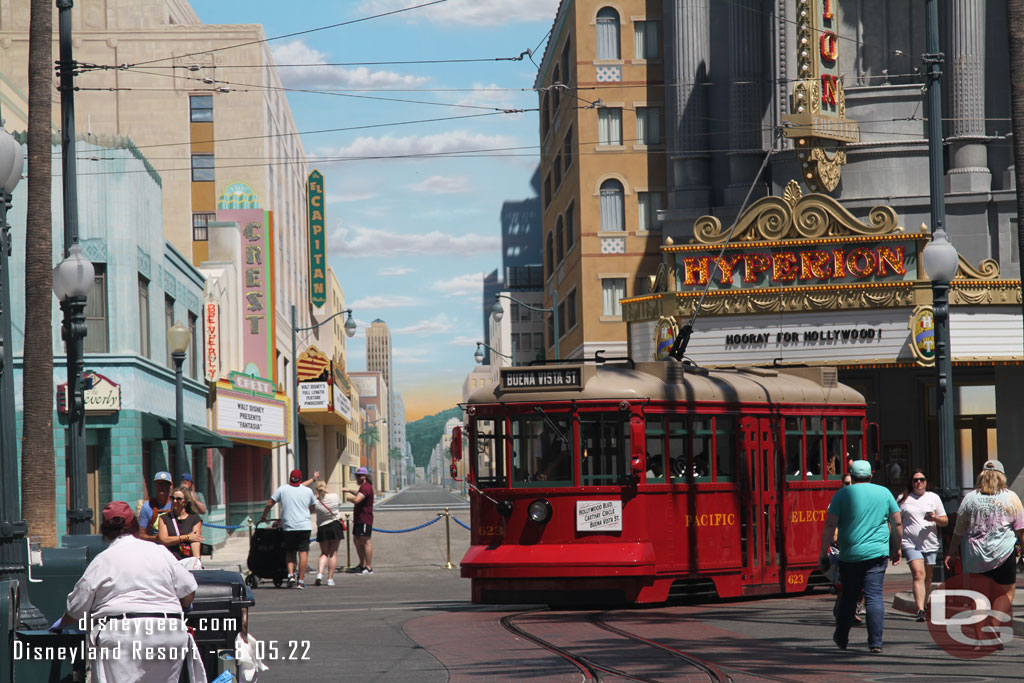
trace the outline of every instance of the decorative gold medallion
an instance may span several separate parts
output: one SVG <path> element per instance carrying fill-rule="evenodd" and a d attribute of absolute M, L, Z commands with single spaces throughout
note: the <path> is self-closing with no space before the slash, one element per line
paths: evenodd
<path fill-rule="evenodd" d="M 931 305 L 922 305 L 915 308 L 910 318 L 908 326 L 911 331 L 911 340 L 908 345 L 918 365 L 925 366 L 932 366 L 935 361 L 935 337 L 933 309 Z"/>
<path fill-rule="evenodd" d="M 653 339 L 655 346 L 654 360 L 665 360 L 668 356 L 678 331 L 678 327 L 673 317 L 662 316 L 656 324 Z"/>

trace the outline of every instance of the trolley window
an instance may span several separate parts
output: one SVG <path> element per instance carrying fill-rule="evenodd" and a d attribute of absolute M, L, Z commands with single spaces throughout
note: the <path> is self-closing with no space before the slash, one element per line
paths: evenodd
<path fill-rule="evenodd" d="M 692 460 L 689 473 L 694 482 L 710 482 L 712 478 L 711 458 L 713 442 L 713 418 L 709 416 L 695 416 L 692 421 Z"/>
<path fill-rule="evenodd" d="M 582 486 L 616 485 L 621 484 L 626 480 L 628 471 L 629 437 L 629 425 L 626 413 L 616 412 L 586 412 L 579 415 Z"/>
<path fill-rule="evenodd" d="M 476 470 L 476 483 L 480 488 L 493 487 L 502 487 L 506 485 L 505 464 L 503 454 L 501 432 L 502 420 L 479 419 L 475 421 L 476 442 L 475 446 Z"/>
<path fill-rule="evenodd" d="M 538 408 L 535 415 L 512 416 L 511 421 L 513 487 L 539 486 L 572 486 L 572 430 L 570 420 L 565 414 L 551 414 Z"/>
<path fill-rule="evenodd" d="M 806 461 L 806 468 L 807 478 L 822 478 L 824 467 L 823 457 L 824 419 L 819 416 L 812 416 L 805 419 Z"/>
<path fill-rule="evenodd" d="M 840 464 L 845 468 L 845 461 L 849 459 L 860 459 L 863 454 L 863 421 L 859 418 L 849 418 L 845 423 L 846 447 L 844 462 Z"/>
<path fill-rule="evenodd" d="M 803 461 L 803 418 L 797 417 L 785 417 L 786 478 L 790 481 L 801 480 L 804 472 Z"/>
<path fill-rule="evenodd" d="M 826 431 L 827 457 L 825 470 L 827 479 L 838 479 L 842 478 L 844 455 L 843 441 L 844 433 L 844 418 L 838 417 L 830 417 L 825 419 L 826 425 Z"/>
<path fill-rule="evenodd" d="M 690 428 L 688 415 L 668 418 L 668 448 L 671 478 L 674 483 L 681 483 L 694 480 L 703 481 L 695 475 L 691 454 L 692 450 L 690 440 Z M 710 470 L 706 480 L 710 481 Z"/>
<path fill-rule="evenodd" d="M 736 421 L 734 417 L 718 416 L 714 418 L 715 424 L 715 448 L 716 460 L 715 481 L 734 481 L 736 448 Z"/>
<path fill-rule="evenodd" d="M 666 417 L 662 415 L 646 417 L 646 483 L 665 483 L 665 439 L 666 435 L 665 424 Z"/>

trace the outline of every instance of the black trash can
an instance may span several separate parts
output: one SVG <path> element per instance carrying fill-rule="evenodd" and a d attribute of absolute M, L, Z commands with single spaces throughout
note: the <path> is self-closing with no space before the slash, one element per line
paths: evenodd
<path fill-rule="evenodd" d="M 247 634 L 247 610 L 256 603 L 252 591 L 246 584 L 240 573 L 226 570 L 196 570 L 192 572 L 198 584 L 192 608 L 186 615 L 187 624 L 192 628 L 195 641 L 202 654 L 202 660 L 209 680 L 213 680 L 219 673 L 218 651 L 228 650 L 233 657 L 236 637 L 239 633 Z"/>

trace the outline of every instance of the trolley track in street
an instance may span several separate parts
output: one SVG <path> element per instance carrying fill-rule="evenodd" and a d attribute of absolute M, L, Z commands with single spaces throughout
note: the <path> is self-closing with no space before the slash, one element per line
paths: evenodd
<path fill-rule="evenodd" d="M 528 630 L 516 620 L 530 615 L 555 614 L 547 610 L 540 609 L 520 612 L 502 617 L 499 622 L 506 630 L 535 644 L 563 658 L 582 672 L 585 681 L 611 681 L 616 680 L 635 681 L 641 683 L 660 683 L 664 679 L 653 678 L 648 674 L 632 673 L 621 668 L 604 664 L 592 655 L 582 654 L 576 649 L 561 646 Z M 605 623 L 602 617 L 606 612 L 595 614 L 573 614 L 572 624 L 588 624 L 636 643 L 640 643 L 685 662 L 697 672 L 702 673 L 711 681 L 718 683 L 726 683 L 732 680 L 721 669 L 712 663 L 688 654 L 676 648 L 670 647 Z"/>

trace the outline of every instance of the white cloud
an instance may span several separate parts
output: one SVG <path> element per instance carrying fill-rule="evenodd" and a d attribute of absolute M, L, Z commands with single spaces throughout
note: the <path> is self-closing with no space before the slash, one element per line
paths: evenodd
<path fill-rule="evenodd" d="M 325 198 L 327 204 L 347 202 L 354 202 L 363 201 L 375 198 L 378 195 L 368 192 L 351 192 L 347 193 L 338 193 L 340 194 L 327 193 Z"/>
<path fill-rule="evenodd" d="M 459 153 L 470 153 L 480 150 L 493 150 L 515 147 L 517 143 L 514 138 L 504 135 L 485 135 L 462 130 L 431 135 L 395 137 L 388 135 L 380 137 L 358 137 L 350 144 L 344 147 L 326 150 L 316 155 L 327 157 L 385 157 L 427 155 L 439 155 Z"/>
<path fill-rule="evenodd" d="M 484 273 L 479 271 L 478 273 L 466 274 L 456 276 L 447 280 L 435 281 L 433 285 L 433 289 L 440 291 L 449 297 L 453 296 L 476 295 L 478 299 L 482 292 Z"/>
<path fill-rule="evenodd" d="M 391 71 L 381 70 L 373 71 L 364 66 L 353 68 L 346 68 L 326 65 L 328 55 L 307 46 L 301 39 L 275 46 L 271 51 L 276 64 L 310 64 L 308 67 L 284 67 L 279 69 L 281 80 L 286 87 L 308 88 L 363 89 L 372 88 L 416 87 L 430 79 L 420 76 L 404 75 Z"/>
<path fill-rule="evenodd" d="M 431 363 L 436 360 L 431 351 L 421 347 L 419 348 L 409 348 L 405 349 L 399 348 L 393 348 L 392 351 L 393 360 L 397 363 L 404 364 L 422 364 Z"/>
<path fill-rule="evenodd" d="M 400 276 L 414 272 L 416 270 L 405 267 L 387 267 L 379 270 L 379 275 L 384 276 Z"/>
<path fill-rule="evenodd" d="M 388 256 L 396 254 L 437 255 L 465 255 L 500 250 L 500 236 L 492 235 L 455 235 L 434 231 L 423 234 L 402 234 L 380 229 L 373 229 L 361 227 L 340 227 L 333 233 L 329 242 L 331 252 L 344 256 L 360 257 L 375 256 Z"/>
<path fill-rule="evenodd" d="M 420 182 L 412 185 L 411 184 L 410 189 L 423 192 L 429 192 L 437 194 L 447 194 L 468 193 L 473 191 L 472 185 L 468 176 L 451 176 L 433 175 Z"/>
<path fill-rule="evenodd" d="M 423 320 L 406 327 L 394 330 L 392 334 L 441 334 L 449 332 L 453 328 L 454 324 L 445 314 L 441 313 L 431 319 Z"/>
<path fill-rule="evenodd" d="M 450 343 L 453 345 L 458 346 L 475 347 L 478 341 L 482 341 L 479 337 L 469 336 L 457 336 Z"/>
<path fill-rule="evenodd" d="M 414 10 L 398 15 L 409 21 L 425 20 L 443 24 L 454 23 L 492 26 L 510 24 L 520 22 L 553 21 L 558 5 L 558 0 L 518 0 L 514 3 L 510 3 L 506 0 L 449 0 L 442 4 Z M 411 3 L 407 0 L 365 0 L 360 6 L 360 11 L 371 14 L 397 10 L 418 3 Z"/>
<path fill-rule="evenodd" d="M 419 301 L 413 297 L 396 295 L 394 296 L 371 295 L 349 303 L 350 308 L 361 310 L 366 310 L 407 307 L 419 305 Z"/>

